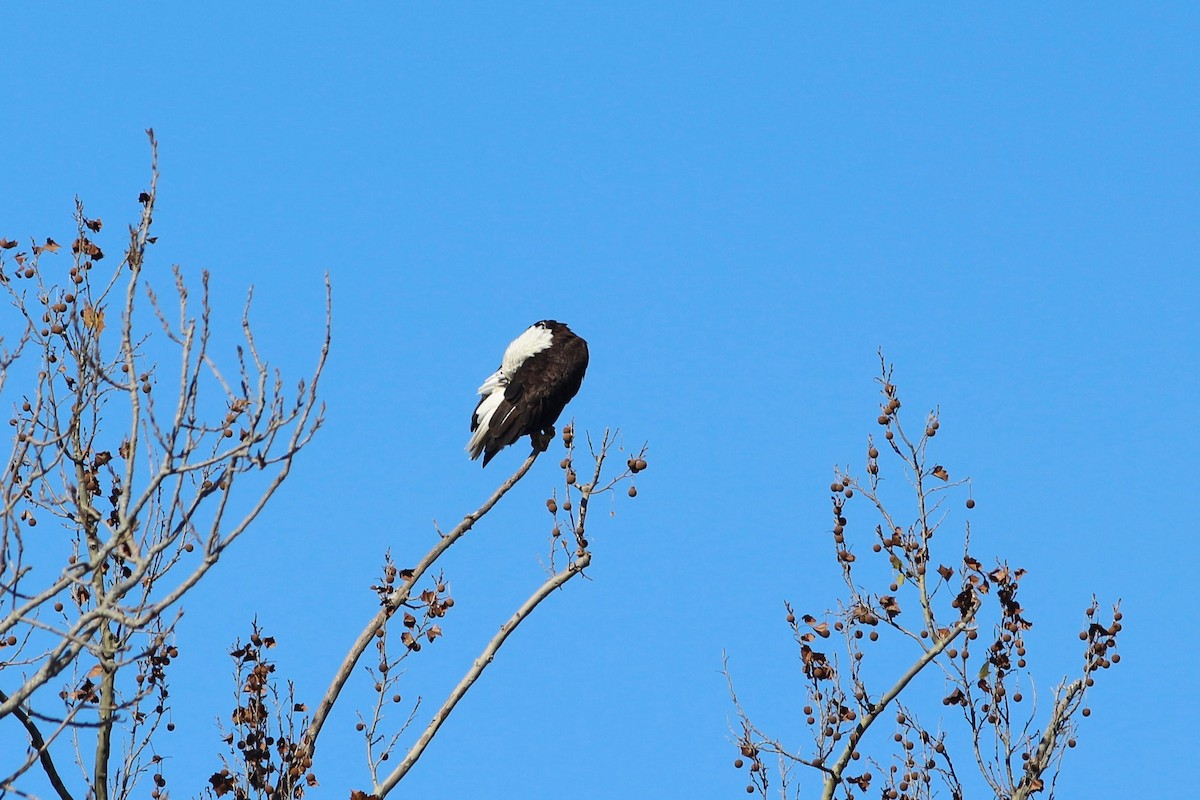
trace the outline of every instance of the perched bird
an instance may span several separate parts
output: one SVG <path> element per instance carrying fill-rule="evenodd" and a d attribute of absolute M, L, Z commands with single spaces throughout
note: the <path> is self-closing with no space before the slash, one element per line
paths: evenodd
<path fill-rule="evenodd" d="M 589 360 L 587 344 L 564 324 L 552 319 L 536 322 L 506 348 L 500 367 L 477 389 L 481 398 L 472 416 L 471 427 L 472 435 L 466 448 L 472 460 L 483 454 L 483 467 L 503 448 L 528 434 L 535 449 L 544 452 L 554 435 L 554 425 L 566 405 L 579 391 Z"/>

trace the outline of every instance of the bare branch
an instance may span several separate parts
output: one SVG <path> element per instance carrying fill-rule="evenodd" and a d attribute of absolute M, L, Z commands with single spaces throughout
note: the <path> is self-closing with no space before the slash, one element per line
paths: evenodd
<path fill-rule="evenodd" d="M 41 763 L 43 770 L 60 800 L 74 800 L 72 796 L 66 787 L 59 773 L 49 750 L 49 743 L 42 735 L 38 727 L 29 714 L 19 708 L 14 711 L 14 715 L 26 729 L 31 747 L 35 758 Z M 5 779 L 0 781 L 0 792 L 4 791 L 26 769 L 18 768 L 17 772 Z M 4 692 L 0 690 L 0 702 L 8 699 Z"/>
<path fill-rule="evenodd" d="M 375 793 L 380 797 L 385 797 L 408 772 L 421 756 L 453 709 L 493 660 L 503 643 L 546 597 L 577 575 L 591 563 L 591 553 L 585 553 L 582 557 L 575 559 L 569 566 L 546 581 L 534 592 L 502 626 L 438 710 L 421 736 L 409 751 L 404 759 L 376 789 Z"/>
<path fill-rule="evenodd" d="M 475 523 L 490 511 L 499 501 L 530 469 L 540 453 L 535 448 L 517 470 L 475 511 L 469 514 L 449 533 L 444 535 L 413 569 L 402 571 L 403 582 L 384 602 L 381 608 L 353 643 L 316 710 L 303 739 L 303 744 L 311 758 L 315 748 L 317 739 L 328 716 L 359 660 L 385 622 L 408 600 L 415 585 L 441 556 L 473 527 Z"/>

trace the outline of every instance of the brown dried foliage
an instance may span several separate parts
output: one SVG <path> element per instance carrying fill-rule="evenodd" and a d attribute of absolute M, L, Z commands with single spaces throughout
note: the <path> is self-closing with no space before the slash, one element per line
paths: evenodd
<path fill-rule="evenodd" d="M 276 667 L 266 656 L 267 651 L 275 647 L 275 639 L 264 634 L 255 620 L 248 640 L 237 642 L 230 653 L 235 665 L 234 676 L 239 689 L 231 716 L 232 729 L 222 739 L 229 748 L 229 756 L 222 759 L 223 767 L 209 778 L 208 794 L 219 797 L 229 794 L 235 799 L 289 800 L 303 797 L 307 789 L 318 785 L 310 757 L 297 738 L 307 725 L 306 706 L 296 700 L 294 686 L 288 681 L 285 692 L 280 692 L 273 677 Z"/>

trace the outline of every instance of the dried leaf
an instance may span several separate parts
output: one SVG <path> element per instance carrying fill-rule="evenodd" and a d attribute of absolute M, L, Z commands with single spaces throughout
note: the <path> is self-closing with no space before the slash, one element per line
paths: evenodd
<path fill-rule="evenodd" d="M 13 248 L 17 246 L 17 242 L 6 238 L 0 238 L 0 249 L 9 249 Z"/>
<path fill-rule="evenodd" d="M 944 481 L 948 481 L 949 475 L 946 469 L 940 465 L 936 465 L 931 474 L 936 477 Z"/>
<path fill-rule="evenodd" d="M 236 787 L 236 783 L 233 776 L 226 768 L 219 772 L 213 774 L 209 779 L 213 792 L 219 797 L 229 792 L 233 791 Z"/>
<path fill-rule="evenodd" d="M 86 328 L 93 330 L 98 334 L 102 332 L 105 326 L 104 319 L 104 308 L 97 309 L 90 305 L 86 305 L 82 312 L 82 320 Z"/>
<path fill-rule="evenodd" d="M 86 677 L 90 678 L 98 676 L 103 673 L 103 667 L 98 663 L 92 667 L 87 674 Z"/>
<path fill-rule="evenodd" d="M 76 254 L 82 254 L 95 260 L 99 260 L 103 259 L 104 255 L 101 249 L 94 243 L 84 237 L 79 237 L 72 243 L 72 252 Z"/>

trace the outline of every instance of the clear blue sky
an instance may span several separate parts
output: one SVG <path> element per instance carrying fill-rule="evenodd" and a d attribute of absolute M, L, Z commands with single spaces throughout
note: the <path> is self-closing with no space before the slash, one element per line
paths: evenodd
<path fill-rule="evenodd" d="M 223 320 L 234 321 L 245 286 L 254 284 L 262 345 L 291 376 L 307 368 L 318 341 L 323 272 L 335 283 L 335 346 L 325 385 L 329 422 L 263 523 L 187 606 L 174 678 L 178 733 L 164 745 L 173 795 L 189 797 L 217 765 L 216 716 L 229 713 L 226 646 L 254 614 L 281 642 L 275 656 L 311 704 L 373 606 L 369 586 L 386 547 L 408 562 L 432 543 L 431 519 L 449 522 L 471 509 L 520 459 L 507 452 L 484 472 L 462 453 L 475 391 L 512 337 L 538 318 L 561 318 L 591 342 L 592 368 L 571 412 L 582 430 L 617 426 L 652 449 L 640 496 L 595 519 L 593 582 L 572 584 L 518 632 L 404 785 L 407 796 L 531 798 L 730 797 L 743 791 L 726 736 L 731 711 L 718 669 L 726 648 L 744 699 L 779 736 L 800 745 L 798 661 L 782 616 L 784 598 L 811 609 L 833 603 L 838 585 L 829 554 L 828 484 L 834 463 L 859 465 L 875 413 L 876 348 L 895 361 L 910 413 L 941 404 L 941 461 L 975 480 L 974 550 L 1022 565 L 1041 687 L 1079 663 L 1076 630 L 1091 593 L 1125 602 L 1124 662 L 1103 676 L 1060 785 L 1061 797 L 1172 795 L 1193 783 L 1197 681 L 1194 606 L 1200 212 L 1200 13 L 1193 4 L 950 5 L 929 13 L 868 4 L 846 11 L 811 5 L 707 3 L 304 4 L 9 6 L 0 15 L 0 236 L 69 239 L 74 196 L 119 232 L 148 176 L 146 127 L 159 134 L 162 172 L 154 271 L 211 269 Z M 442 640 L 414 663 L 406 694 L 440 698 L 490 633 L 536 583 L 549 524 L 542 503 L 559 476 L 548 458 L 447 566 L 457 602 Z M 365 785 L 360 742 L 347 712 L 326 733 L 318 769 L 326 797 Z"/>

